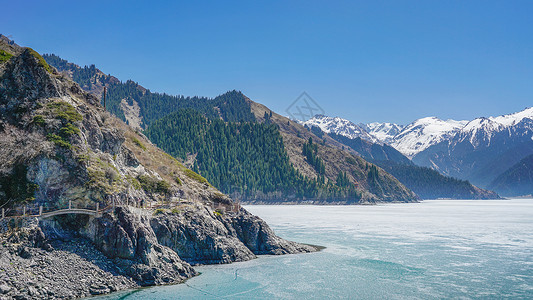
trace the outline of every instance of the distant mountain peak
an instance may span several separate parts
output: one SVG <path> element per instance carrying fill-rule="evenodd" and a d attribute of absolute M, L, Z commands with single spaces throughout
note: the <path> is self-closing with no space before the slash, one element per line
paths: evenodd
<path fill-rule="evenodd" d="M 395 136 L 401 132 L 404 127 L 403 125 L 397 125 L 399 124 L 385 122 L 385 123 L 374 122 L 367 124 L 359 124 L 359 126 L 363 128 L 372 136 L 376 139 L 383 143 L 391 144 Z"/>
<path fill-rule="evenodd" d="M 399 134 L 395 136 L 391 144 L 394 147 L 405 155 L 411 158 L 415 155 L 431 146 L 451 137 L 467 124 L 467 121 L 458 121 L 450 119 L 446 120 L 442 120 L 436 117 L 426 117 L 416 120 L 403 128 L 403 129 Z"/>
<path fill-rule="evenodd" d="M 315 126 L 320 128 L 323 131 L 327 133 L 333 133 L 347 137 L 353 139 L 359 137 L 362 139 L 375 143 L 380 142 L 378 140 L 368 133 L 365 129 L 354 123 L 346 119 L 338 117 L 331 117 L 320 114 L 302 123 L 310 127 Z"/>

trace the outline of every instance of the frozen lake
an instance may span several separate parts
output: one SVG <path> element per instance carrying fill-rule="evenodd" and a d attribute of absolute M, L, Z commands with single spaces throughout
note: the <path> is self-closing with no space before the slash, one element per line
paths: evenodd
<path fill-rule="evenodd" d="M 418 298 L 429 299 L 452 298 L 533 298 L 533 199 L 483 201 L 435 200 L 414 204 L 389 204 L 370 206 L 249 206 L 245 208 L 267 221 L 277 234 L 286 239 L 328 247 L 319 253 L 281 256 L 264 256 L 252 261 L 227 265 L 204 266 L 196 268 L 203 274 L 180 285 L 149 288 L 115 294 L 104 299 L 166 299 L 187 298 L 216 299 L 220 298 L 243 299 L 321 299 L 330 298 L 395 299 Z"/>

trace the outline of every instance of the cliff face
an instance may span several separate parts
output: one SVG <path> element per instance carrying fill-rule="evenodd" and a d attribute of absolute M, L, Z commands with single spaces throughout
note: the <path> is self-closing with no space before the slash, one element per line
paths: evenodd
<path fill-rule="evenodd" d="M 92 294 L 99 294 L 130 287 L 160 284 L 177 283 L 197 274 L 190 264 L 225 263 L 252 259 L 257 254 L 277 254 L 311 252 L 315 248 L 286 241 L 276 236 L 263 221 L 240 208 L 201 177 L 153 145 L 141 134 L 106 112 L 97 99 L 51 67 L 33 50 L 16 46 L 1 38 L 0 48 L 8 59 L 0 62 L 0 206 L 13 213 L 24 205 L 31 211 L 41 206 L 46 210 L 65 208 L 70 202 L 72 206 L 94 209 L 98 203 L 100 208 L 108 207 L 101 216 L 68 215 L 45 219 L 4 219 L 0 221 L 0 268 L 8 271 L 9 276 L 0 275 L 0 296 L 33 298 L 80 297 Z M 75 282 L 69 289 L 57 284 L 74 272 L 90 274 L 89 278 Z M 43 275 L 31 284 L 25 279 L 34 271 Z M 72 263 L 59 262 L 62 255 Z M 157 207 L 153 209 L 132 208 L 136 206 Z"/>

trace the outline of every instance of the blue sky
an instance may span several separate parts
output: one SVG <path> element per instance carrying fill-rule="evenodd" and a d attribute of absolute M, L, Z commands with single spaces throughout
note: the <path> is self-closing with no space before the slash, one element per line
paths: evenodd
<path fill-rule="evenodd" d="M 29 46 L 42 53 L 53 53 L 78 64 L 94 64 L 102 70 L 123 80 L 132 79 L 151 90 L 173 94 L 214 96 L 235 88 L 281 114 L 304 90 L 317 101 L 328 115 L 344 117 L 356 122 L 388 121 L 405 124 L 424 116 L 436 116 L 442 118 L 466 119 L 515 112 L 533 104 L 533 1 L 243 1 L 50 1 L 11 1 L 2 5 L 0 33 L 11 36 L 19 45 Z"/>

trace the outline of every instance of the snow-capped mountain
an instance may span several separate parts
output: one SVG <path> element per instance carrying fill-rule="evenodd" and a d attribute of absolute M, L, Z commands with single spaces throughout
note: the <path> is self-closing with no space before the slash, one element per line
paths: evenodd
<path fill-rule="evenodd" d="M 391 144 L 395 136 L 399 134 L 404 127 L 404 126 L 392 123 L 384 123 L 375 122 L 367 124 L 359 124 L 359 126 L 368 132 L 372 136 L 376 139 L 383 143 Z"/>
<path fill-rule="evenodd" d="M 359 138 L 375 143 L 381 142 L 371 135 L 364 129 L 352 122 L 348 120 L 337 117 L 330 117 L 322 115 L 317 115 L 301 124 L 306 125 L 309 127 L 315 126 L 320 128 L 323 131 L 327 133 L 333 133 L 347 137 L 351 139 Z"/>
<path fill-rule="evenodd" d="M 433 145 L 415 155 L 412 159 L 416 164 L 434 168 L 447 175 L 469 180 L 475 184 L 483 187 L 488 185 L 496 177 L 526 156 L 533 153 L 533 108 L 526 108 L 525 110 L 515 113 L 496 117 L 478 118 L 469 122 L 452 136 Z"/>
<path fill-rule="evenodd" d="M 403 154 L 410 158 L 429 147 L 452 137 L 465 126 L 469 122 L 465 121 L 448 120 L 444 121 L 435 117 L 427 117 L 425 118 L 419 119 L 404 127 L 402 131 L 395 136 L 393 138 L 390 144 Z"/>
<path fill-rule="evenodd" d="M 476 148 L 483 145 L 485 146 L 489 146 L 493 136 L 497 133 L 504 131 L 509 131 L 510 136 L 512 129 L 518 125 L 525 119 L 529 119 L 533 120 L 533 107 L 531 107 L 519 112 L 495 117 L 484 118 L 483 117 L 472 120 L 466 126 L 460 130 L 457 137 L 453 142 L 456 144 L 467 140 Z"/>

